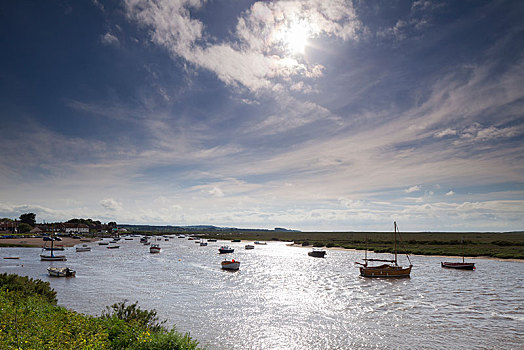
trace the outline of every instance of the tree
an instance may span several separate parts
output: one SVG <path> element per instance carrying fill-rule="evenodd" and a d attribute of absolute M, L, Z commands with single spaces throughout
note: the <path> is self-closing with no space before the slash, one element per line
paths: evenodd
<path fill-rule="evenodd" d="M 36 214 L 32 213 L 28 213 L 20 215 L 20 220 L 21 222 L 29 225 L 34 226 L 36 222 Z"/>
<path fill-rule="evenodd" d="M 24 233 L 29 232 L 32 228 L 32 226 L 26 223 L 20 223 L 18 226 L 18 230 L 20 233 Z"/>

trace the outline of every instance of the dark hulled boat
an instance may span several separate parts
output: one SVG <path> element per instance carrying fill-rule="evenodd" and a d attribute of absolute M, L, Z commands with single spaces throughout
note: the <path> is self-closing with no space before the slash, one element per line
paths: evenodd
<path fill-rule="evenodd" d="M 398 265 L 397 254 L 397 239 L 398 227 L 395 221 L 394 224 L 394 260 L 378 259 L 367 259 L 367 249 L 365 254 L 364 263 L 356 262 L 356 264 L 361 264 L 360 271 L 360 275 L 364 277 L 398 278 L 409 277 L 411 272 L 412 266 L 409 256 L 406 255 L 408 260 L 410 264 L 408 267 L 403 267 Z M 385 264 L 374 266 L 369 266 L 368 263 L 370 262 L 384 262 Z"/>

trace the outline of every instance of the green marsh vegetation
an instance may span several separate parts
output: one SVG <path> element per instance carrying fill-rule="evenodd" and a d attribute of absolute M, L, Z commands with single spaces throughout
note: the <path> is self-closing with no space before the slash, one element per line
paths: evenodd
<path fill-rule="evenodd" d="M 164 327 L 163 322 L 159 322 L 155 311 L 141 310 L 136 303 L 129 305 L 124 302 L 118 303 L 107 308 L 107 312 L 99 317 L 90 316 L 78 313 L 56 305 L 56 293 L 50 288 L 49 283 L 15 275 L 0 274 L 0 349 L 104 349 L 155 350 L 198 349 L 198 342 L 194 340 L 187 334 L 178 333 L 174 328 L 170 330 Z"/>
<path fill-rule="evenodd" d="M 397 246 L 397 252 L 424 255 L 436 255 L 459 256 L 463 255 L 472 257 L 483 256 L 505 259 L 524 259 L 524 232 L 506 232 L 502 233 L 480 232 L 401 232 L 401 239 Z M 378 253 L 393 252 L 393 233 L 387 232 L 322 232 L 266 231 L 252 232 L 243 232 L 220 233 L 212 232 L 205 233 L 200 236 L 205 238 L 255 240 L 270 240 L 294 242 L 299 245 L 319 247 L 338 247 L 347 249 L 370 250 Z"/>

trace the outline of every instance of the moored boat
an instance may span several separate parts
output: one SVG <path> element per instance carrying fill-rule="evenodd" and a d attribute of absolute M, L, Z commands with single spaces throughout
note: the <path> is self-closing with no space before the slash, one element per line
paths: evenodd
<path fill-rule="evenodd" d="M 110 245 L 106 247 L 108 248 L 106 249 L 117 249 L 121 246 L 117 245 L 111 245 L 113 246 Z"/>
<path fill-rule="evenodd" d="M 101 241 L 97 243 L 100 245 L 109 245 L 109 241 Z"/>
<path fill-rule="evenodd" d="M 241 242 L 241 240 L 239 239 L 235 239 L 231 240 L 231 242 Z"/>
<path fill-rule="evenodd" d="M 466 263 L 465 261 L 465 257 L 464 242 L 462 238 L 461 242 L 463 250 L 462 258 L 462 262 L 441 262 L 441 267 L 446 268 L 458 269 L 463 270 L 475 270 L 475 263 Z"/>
<path fill-rule="evenodd" d="M 221 262 L 221 265 L 222 269 L 231 270 L 238 270 L 240 265 L 240 262 L 235 260 L 235 259 L 230 260 L 232 261 L 225 260 Z"/>
<path fill-rule="evenodd" d="M 91 246 L 90 248 L 87 244 L 83 244 L 83 245 L 79 247 L 77 245 L 76 250 L 76 252 L 80 252 L 91 251 Z"/>
<path fill-rule="evenodd" d="M 398 227 L 395 221 L 394 224 L 394 260 L 380 259 L 367 259 L 367 248 L 365 254 L 364 263 L 356 262 L 356 264 L 361 264 L 360 271 L 360 275 L 364 277 L 398 278 L 406 277 L 410 277 L 410 273 L 412 268 L 412 265 L 408 255 L 406 255 L 408 260 L 410 264 L 409 267 L 403 267 L 398 265 L 397 252 L 397 239 Z M 375 266 L 369 266 L 368 263 L 371 262 L 385 262 L 386 264 L 379 265 Z"/>
<path fill-rule="evenodd" d="M 205 241 L 200 241 L 200 246 L 206 246 L 209 244 Z"/>
<path fill-rule="evenodd" d="M 253 245 L 247 244 L 246 246 L 245 244 L 245 249 L 248 250 L 254 249 L 256 247 Z"/>
<path fill-rule="evenodd" d="M 57 277 L 73 277 L 76 275 L 76 271 L 71 269 L 67 267 L 60 267 L 62 268 L 56 267 L 48 267 L 48 273 L 50 276 Z"/>
<path fill-rule="evenodd" d="M 217 239 L 208 239 L 208 242 L 217 242 Z"/>
<path fill-rule="evenodd" d="M 267 245 L 267 242 L 263 241 L 255 241 L 254 244 L 261 245 Z"/>
<path fill-rule="evenodd" d="M 61 238 L 57 237 L 44 237 L 43 240 L 47 242 L 47 241 L 51 241 L 50 254 L 48 255 L 44 254 L 40 254 L 41 260 L 44 261 L 65 261 L 67 260 L 65 255 L 55 255 L 54 252 L 54 241 L 61 241 Z M 45 246 L 44 249 L 42 250 L 45 250 Z"/>
<path fill-rule="evenodd" d="M 233 253 L 234 251 L 234 249 L 229 247 L 230 246 L 222 246 L 218 249 L 220 254 L 229 253 Z"/>
<path fill-rule="evenodd" d="M 324 258 L 326 254 L 326 251 L 318 248 L 313 248 L 314 249 L 307 254 L 312 257 Z"/>
<path fill-rule="evenodd" d="M 63 245 L 57 245 L 53 247 L 54 248 L 44 246 L 43 249 L 43 250 L 50 251 L 52 248 L 55 251 L 64 251 L 65 249 Z"/>
<path fill-rule="evenodd" d="M 475 263 L 464 263 L 466 262 L 461 263 L 445 262 L 441 262 L 441 267 L 448 268 L 458 269 L 465 270 L 474 270 L 475 268 Z"/>
<path fill-rule="evenodd" d="M 150 253 L 160 253 L 161 251 L 160 245 L 158 244 L 151 244 L 150 249 Z"/>

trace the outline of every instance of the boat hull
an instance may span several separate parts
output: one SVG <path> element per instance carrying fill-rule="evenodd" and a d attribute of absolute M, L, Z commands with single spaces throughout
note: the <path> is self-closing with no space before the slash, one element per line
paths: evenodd
<path fill-rule="evenodd" d="M 323 258 L 325 257 L 326 252 L 324 251 L 312 251 L 307 253 L 309 254 L 308 255 L 312 257 Z"/>
<path fill-rule="evenodd" d="M 67 260 L 65 256 L 61 256 L 61 255 L 58 256 L 54 255 L 56 256 L 41 255 L 41 261 L 65 261 Z"/>
<path fill-rule="evenodd" d="M 410 274 L 412 266 L 405 268 L 398 266 L 384 265 L 379 266 L 371 267 L 360 267 L 360 275 L 364 277 L 390 278 L 403 278 L 410 277 Z"/>
<path fill-rule="evenodd" d="M 76 271 L 68 268 L 62 268 L 50 267 L 46 270 L 48 270 L 48 274 L 53 277 L 73 277 L 76 275 Z"/>
<path fill-rule="evenodd" d="M 229 270 L 239 270 L 240 264 L 240 262 L 236 261 L 222 261 L 221 264 L 222 269 Z"/>
<path fill-rule="evenodd" d="M 256 248 L 252 245 L 246 245 L 245 248 L 247 250 L 253 249 Z"/>
<path fill-rule="evenodd" d="M 85 248 L 81 247 L 83 248 L 76 248 L 76 252 L 82 252 L 91 251 L 91 248 L 89 247 Z"/>
<path fill-rule="evenodd" d="M 161 252 L 161 248 L 157 248 L 151 247 L 150 249 L 150 253 L 154 254 L 159 253 Z"/>
<path fill-rule="evenodd" d="M 234 248 L 231 248 L 227 246 L 223 246 L 218 249 L 220 254 L 231 253 L 235 252 L 234 251 Z"/>
<path fill-rule="evenodd" d="M 441 267 L 445 268 L 449 268 L 465 270 L 474 270 L 475 268 L 474 263 L 459 263 L 445 262 L 441 262 Z"/>

